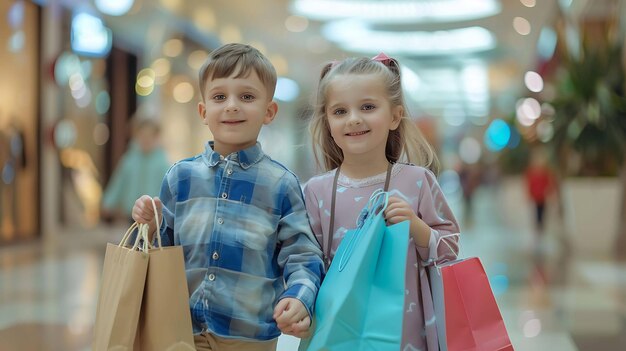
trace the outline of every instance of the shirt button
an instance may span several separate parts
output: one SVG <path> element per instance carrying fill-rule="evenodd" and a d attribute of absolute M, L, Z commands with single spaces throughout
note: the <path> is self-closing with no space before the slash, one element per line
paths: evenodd
<path fill-rule="evenodd" d="M 208 275 L 208 279 L 211 281 L 214 281 L 216 277 L 215 274 L 212 273 Z"/>
<path fill-rule="evenodd" d="M 224 222 L 225 221 L 221 218 L 218 218 L 217 220 L 218 224 L 223 224 Z"/>
<path fill-rule="evenodd" d="M 212 259 L 215 260 L 216 260 L 220 257 L 219 256 L 218 252 L 214 252 L 212 255 Z"/>
<path fill-rule="evenodd" d="M 249 164 L 245 163 L 240 164 L 243 166 L 241 167 L 245 167 L 244 168 L 248 166 L 248 165 Z"/>
<path fill-rule="evenodd" d="M 226 194 L 225 192 L 221 194 L 221 196 L 224 200 L 225 199 L 228 197 L 227 192 Z"/>
<path fill-rule="evenodd" d="M 228 169 L 227 172 L 228 175 L 232 175 L 233 171 L 232 169 Z"/>

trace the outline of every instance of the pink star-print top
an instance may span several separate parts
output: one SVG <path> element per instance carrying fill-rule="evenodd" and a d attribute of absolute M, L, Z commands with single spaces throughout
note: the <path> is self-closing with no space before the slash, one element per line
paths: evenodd
<path fill-rule="evenodd" d="M 422 220 L 431 227 L 431 235 L 428 247 L 420 247 L 415 244 L 410 245 L 407 257 L 405 315 L 403 326 L 402 345 L 401 351 L 430 350 L 438 350 L 438 343 L 432 297 L 425 267 L 456 259 L 458 248 L 458 236 L 448 236 L 439 241 L 440 237 L 460 232 L 458 224 L 433 173 L 422 167 L 407 164 L 397 163 L 393 166 L 389 190 L 389 195 L 399 197 L 407 201 Z M 330 253 L 324 252 L 332 258 L 346 231 L 355 228 L 357 219 L 361 210 L 367 203 L 371 194 L 376 190 L 383 188 L 387 172 L 364 179 L 350 179 L 340 173 L 338 181 L 335 210 L 335 222 Z M 336 169 L 311 178 L 304 187 L 305 201 L 312 229 L 324 251 L 327 247 L 333 182 Z"/>

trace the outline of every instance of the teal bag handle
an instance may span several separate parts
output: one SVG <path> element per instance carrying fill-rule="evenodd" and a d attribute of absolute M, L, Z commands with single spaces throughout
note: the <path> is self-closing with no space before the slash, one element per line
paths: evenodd
<path fill-rule="evenodd" d="M 324 261 L 327 271 L 331 262 L 330 257 L 332 246 L 333 239 L 334 235 L 334 221 L 335 207 L 337 187 L 338 179 L 340 172 L 340 166 L 338 166 L 335 172 L 332 191 L 332 196 L 330 214 L 330 218 L 328 236 L 321 238 L 326 240 L 326 250 L 323 250 Z M 386 176 L 384 187 L 382 191 L 387 192 L 389 187 L 393 165 L 392 163 L 389 163 Z M 370 202 L 372 196 L 381 190 L 375 191 L 370 198 Z M 324 240 L 321 241 L 322 248 L 324 244 Z M 385 207 L 386 209 L 387 202 L 385 202 Z M 358 217 L 361 219 L 361 216 Z"/>
<path fill-rule="evenodd" d="M 339 259 L 339 265 L 338 269 L 341 273 L 346 266 L 358 242 L 363 236 L 359 235 L 363 228 L 367 228 L 374 218 L 384 211 L 388 204 L 388 200 L 389 196 L 387 192 L 381 189 L 378 189 L 372 194 L 364 211 L 359 218 L 357 223 L 359 230 L 350 237 L 349 242 L 345 250 Z"/>

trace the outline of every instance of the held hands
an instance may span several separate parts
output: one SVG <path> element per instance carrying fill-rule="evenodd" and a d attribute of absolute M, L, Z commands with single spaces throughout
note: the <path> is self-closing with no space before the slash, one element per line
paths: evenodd
<path fill-rule="evenodd" d="M 147 195 L 143 195 L 138 199 L 136 200 L 132 210 L 132 217 L 137 223 L 144 224 L 148 224 L 149 228 L 149 240 L 152 241 L 153 237 L 156 227 L 155 215 L 151 199 L 151 197 Z M 162 217 L 162 203 L 158 197 L 154 197 L 154 200 L 159 216 L 158 217 L 160 221 Z"/>
<path fill-rule="evenodd" d="M 275 308 L 273 317 L 276 321 L 278 327 L 282 333 L 301 338 L 311 335 L 309 329 L 311 322 L 308 312 L 303 304 L 300 300 L 293 298 L 284 298 L 279 301 Z"/>

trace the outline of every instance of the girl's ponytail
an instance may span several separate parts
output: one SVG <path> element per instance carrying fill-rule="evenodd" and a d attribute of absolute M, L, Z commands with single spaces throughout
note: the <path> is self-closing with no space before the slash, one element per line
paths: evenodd
<path fill-rule="evenodd" d="M 328 73 L 332 68 L 332 67 L 336 65 L 336 63 L 335 61 L 327 63 L 323 67 L 320 76 L 320 80 L 322 80 Z"/>
<path fill-rule="evenodd" d="M 385 64 L 389 69 L 391 71 L 399 77 L 400 77 L 400 67 L 398 61 L 392 58 L 390 58 L 387 64 Z"/>

